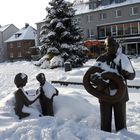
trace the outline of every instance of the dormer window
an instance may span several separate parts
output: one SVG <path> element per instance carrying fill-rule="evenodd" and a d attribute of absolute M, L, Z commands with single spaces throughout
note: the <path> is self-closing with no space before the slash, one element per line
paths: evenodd
<path fill-rule="evenodd" d="M 89 5 L 89 9 L 93 9 L 97 8 L 97 4 L 93 2 L 90 2 Z"/>
<path fill-rule="evenodd" d="M 89 0 L 89 9 L 94 9 L 98 7 L 100 3 L 100 1 L 96 0 Z"/>
<path fill-rule="evenodd" d="M 17 38 L 22 34 L 20 33 L 16 33 L 15 36 L 15 38 Z"/>
<path fill-rule="evenodd" d="M 115 3 L 121 3 L 127 0 L 115 0 Z"/>
<path fill-rule="evenodd" d="M 101 5 L 104 5 L 102 6 L 107 5 L 108 5 L 112 3 L 114 1 L 112 0 L 101 0 Z"/>

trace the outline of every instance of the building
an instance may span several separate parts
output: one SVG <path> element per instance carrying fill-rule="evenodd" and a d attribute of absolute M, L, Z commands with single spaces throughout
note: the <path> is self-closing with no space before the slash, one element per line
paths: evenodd
<path fill-rule="evenodd" d="M 41 46 L 40 37 L 41 28 L 45 21 L 46 20 L 42 20 L 42 21 L 36 23 L 37 29 L 37 38 L 36 42 L 37 46 Z"/>
<path fill-rule="evenodd" d="M 74 8 L 76 11 L 75 19 L 83 30 L 84 38 L 85 42 L 87 40 L 99 40 L 103 41 L 107 36 L 112 36 L 121 43 L 124 52 L 129 55 L 140 55 L 140 0 L 86 0 L 75 3 L 74 4 Z"/>
<path fill-rule="evenodd" d="M 25 24 L 25 27 L 24 27 L 11 36 L 8 40 L 4 41 L 7 43 L 7 55 L 8 59 L 12 61 L 15 60 L 21 60 L 25 59 L 29 60 L 31 59 L 30 48 L 35 46 L 36 32 L 36 30 L 32 27 L 28 25 L 30 24 Z"/>
<path fill-rule="evenodd" d="M 6 60 L 7 60 L 7 49 L 5 41 L 10 37 L 16 32 L 19 30 L 17 27 L 12 24 L 7 24 L 9 25 L 1 26 L 0 27 L 0 62 L 2 62 Z"/>

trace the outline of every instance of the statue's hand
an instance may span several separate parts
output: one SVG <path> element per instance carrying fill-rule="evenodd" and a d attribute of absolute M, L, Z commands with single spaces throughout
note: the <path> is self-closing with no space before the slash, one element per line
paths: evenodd
<path fill-rule="evenodd" d="M 102 76 L 95 73 L 96 74 L 91 75 L 90 79 L 92 83 L 96 86 L 100 86 L 106 88 L 108 87 L 108 83 L 104 80 Z"/>

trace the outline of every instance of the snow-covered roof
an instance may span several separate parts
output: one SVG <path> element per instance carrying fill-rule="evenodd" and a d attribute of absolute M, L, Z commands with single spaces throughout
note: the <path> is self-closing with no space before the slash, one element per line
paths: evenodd
<path fill-rule="evenodd" d="M 115 2 L 111 4 L 103 6 L 98 6 L 97 8 L 93 9 L 89 9 L 89 3 L 88 5 L 87 1 L 83 3 L 78 4 L 73 6 L 74 9 L 76 10 L 75 15 L 78 15 L 91 12 L 93 11 L 97 11 L 102 10 L 113 8 L 123 6 L 133 4 L 140 3 L 140 0 L 127 0 L 121 3 L 115 3 Z"/>
<path fill-rule="evenodd" d="M 73 4 L 76 5 L 78 5 L 82 3 L 86 3 L 90 1 L 88 0 L 73 0 Z"/>
<path fill-rule="evenodd" d="M 93 11 L 93 9 L 89 9 L 89 5 L 86 3 L 80 3 L 82 4 L 75 5 L 72 7 L 76 10 L 75 15 L 78 15 L 86 13 Z"/>
<path fill-rule="evenodd" d="M 35 40 L 36 34 L 36 30 L 31 26 L 27 26 L 29 27 L 24 27 L 17 32 L 13 35 L 7 40 L 4 42 L 11 42 L 23 40 Z"/>
<path fill-rule="evenodd" d="M 11 24 L 7 24 L 9 25 L 1 26 L 0 28 L 0 32 L 2 32 L 6 30 Z"/>

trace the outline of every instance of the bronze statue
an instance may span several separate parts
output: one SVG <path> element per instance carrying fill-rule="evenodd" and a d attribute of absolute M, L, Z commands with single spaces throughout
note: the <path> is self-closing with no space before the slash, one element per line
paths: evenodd
<path fill-rule="evenodd" d="M 118 131 L 124 128 L 127 128 L 126 123 L 126 103 L 129 99 L 128 94 L 127 84 L 126 80 L 133 80 L 135 77 L 135 72 L 133 67 L 130 61 L 126 55 L 122 53 L 122 49 L 116 41 L 111 37 L 107 37 L 105 41 L 106 48 L 107 52 L 98 57 L 96 61 L 95 65 L 88 69 L 83 78 L 83 83 L 86 90 L 92 95 L 98 98 L 99 100 L 100 105 L 101 123 L 101 130 L 107 131 L 110 132 L 112 131 L 111 127 L 112 117 L 112 110 L 114 111 L 114 115 L 116 131 Z"/>

